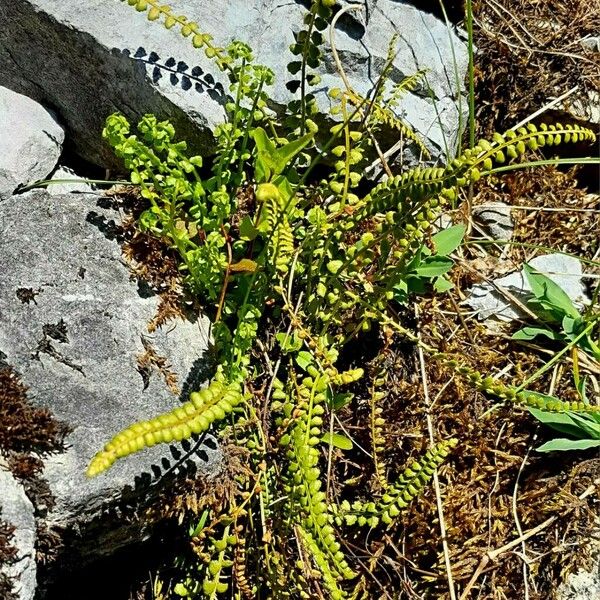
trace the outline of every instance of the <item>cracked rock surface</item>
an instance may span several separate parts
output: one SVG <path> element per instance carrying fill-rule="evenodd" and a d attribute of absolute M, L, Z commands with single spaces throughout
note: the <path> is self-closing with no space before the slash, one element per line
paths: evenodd
<path fill-rule="evenodd" d="M 137 357 L 150 344 L 177 375 L 179 387 L 198 387 L 207 377 L 203 355 L 207 346 L 206 322 L 172 321 L 152 335 L 147 332 L 147 323 L 155 314 L 159 298 L 140 292 L 122 258 L 119 245 L 114 238 L 119 214 L 94 194 L 50 195 L 43 190 L 12 197 L 0 204 L 0 262 L 3 270 L 0 279 L 0 349 L 6 356 L 5 360 L 19 373 L 32 403 L 49 408 L 56 418 L 67 423 L 73 430 L 66 440 L 68 451 L 47 458 L 43 475 L 48 481 L 57 504 L 47 517 L 48 525 L 59 528 L 82 528 L 101 519 L 106 507 L 143 493 L 168 472 L 192 465 L 201 476 L 215 472 L 220 456 L 213 443 L 187 455 L 182 449 L 161 445 L 119 461 L 110 471 L 90 481 L 84 476 L 88 462 L 109 438 L 127 425 L 173 408 L 180 402 L 156 371 L 144 380 L 137 369 Z M 128 524 L 120 520 L 97 531 L 81 552 L 100 553 L 113 551 L 116 545 L 128 542 L 128 537 L 114 531 Z M 135 524 L 133 536 L 141 534 Z"/>
<path fill-rule="evenodd" d="M 9 196 L 20 185 L 29 183 L 44 178 L 55 168 L 62 150 L 65 132 L 55 119 L 54 115 L 32 99 L 6 88 L 2 87 L 4 63 L 1 57 L 0 62 L 3 66 L 0 70 L 0 201 Z M 0 15 L 4 9 L 0 8 Z"/>
<path fill-rule="evenodd" d="M 0 570 L 10 578 L 14 587 L 13 592 L 18 600 L 33 600 L 36 588 L 36 564 L 35 559 L 36 525 L 34 515 L 34 508 L 20 483 L 15 480 L 4 464 L 0 461 L 0 518 L 7 523 L 15 528 L 10 544 L 16 549 L 15 561 L 10 564 L 0 564 Z"/>
<path fill-rule="evenodd" d="M 182 36 L 144 18 L 124 2 L 100 0 L 16 0 L 0 3 L 0 21 L 10 25 L 0 29 L 0 83 L 47 104 L 60 107 L 61 117 L 67 125 L 69 144 L 84 158 L 102 166 L 117 166 L 113 153 L 99 140 L 105 118 L 117 109 L 136 122 L 143 113 L 151 112 L 172 121 L 180 135 L 186 135 L 195 151 L 210 148 L 211 132 L 223 117 L 224 91 L 229 88 L 226 77 Z M 343 14 L 336 27 L 335 42 L 345 71 L 353 88 L 363 94 L 373 87 L 386 60 L 388 45 L 395 31 L 399 34 L 397 55 L 390 75 L 393 82 L 427 68 L 427 83 L 402 99 L 402 115 L 423 137 L 435 156 L 453 149 L 459 129 L 459 101 L 462 90 L 456 82 L 463 82 L 468 58 L 465 44 L 436 17 L 397 0 L 367 0 L 363 12 Z M 179 0 L 176 10 L 201 24 L 201 29 L 214 35 L 215 43 L 225 46 L 234 38 L 251 44 L 258 62 L 273 68 L 277 83 L 270 93 L 276 109 L 292 98 L 285 86 L 287 63 L 294 59 L 288 49 L 294 40 L 290 24 L 298 30 L 304 10 L 300 1 L 260 0 L 250 3 L 244 0 Z M 323 80 L 314 90 L 320 110 L 328 111 L 327 89 L 342 85 L 327 42 L 320 71 Z"/>

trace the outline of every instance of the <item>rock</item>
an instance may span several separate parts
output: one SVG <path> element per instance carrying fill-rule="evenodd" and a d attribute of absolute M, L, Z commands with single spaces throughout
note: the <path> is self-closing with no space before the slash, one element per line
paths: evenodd
<path fill-rule="evenodd" d="M 589 49 L 595 52 L 600 52 L 600 35 L 592 36 L 590 35 L 580 40 L 580 44 L 585 48 Z"/>
<path fill-rule="evenodd" d="M 186 39 L 137 13 L 125 2 L 98 0 L 15 0 L 0 3 L 0 21 L 11 25 L 0 30 L 0 83 L 61 109 L 61 117 L 68 126 L 70 140 L 80 156 L 100 166 L 119 166 L 110 149 L 101 144 L 100 134 L 105 118 L 117 109 L 136 122 L 142 114 L 150 112 L 171 120 L 181 136 L 187 136 L 195 152 L 213 148 L 211 130 L 223 120 L 224 90 L 229 88 L 225 76 Z M 451 154 L 459 131 L 458 103 L 467 66 L 466 45 L 438 19 L 406 3 L 389 0 L 367 0 L 367 10 L 358 15 L 347 13 L 338 21 L 335 42 L 350 83 L 362 94 L 372 87 L 385 62 L 388 45 L 394 31 L 399 33 L 398 52 L 390 77 L 395 81 L 426 67 L 430 92 L 422 87 L 406 96 L 401 107 L 406 119 L 421 133 L 439 156 L 447 145 Z M 286 66 L 293 58 L 288 49 L 293 40 L 292 29 L 300 29 L 304 10 L 299 1 L 259 0 L 250 4 L 244 0 L 180 0 L 175 10 L 199 21 L 202 30 L 213 34 L 217 44 L 225 45 L 235 37 L 251 44 L 259 61 L 274 69 L 278 81 L 271 94 L 277 108 L 292 97 L 284 84 L 288 79 Z M 330 52 L 327 48 L 321 71 L 323 79 L 316 92 L 319 105 L 328 109 L 327 88 L 342 85 Z"/>
<path fill-rule="evenodd" d="M 156 313 L 158 299 L 132 281 L 116 240 L 118 214 L 95 195 L 71 194 L 52 196 L 44 191 L 34 191 L 8 199 L 0 205 L 0 264 L 4 265 L 0 285 L 0 349 L 6 356 L 6 362 L 18 371 L 33 403 L 48 407 L 55 417 L 74 428 L 67 438 L 68 451 L 46 458 L 44 474 L 57 503 L 47 517 L 47 524 L 56 529 L 81 529 L 81 554 L 112 552 L 116 546 L 140 538 L 140 527 L 119 518 L 106 525 L 106 509 L 159 489 L 156 480 L 170 471 L 189 466 L 192 456 L 197 471 L 204 476 L 215 472 L 219 457 L 214 445 L 202 445 L 188 456 L 182 449 L 161 445 L 123 459 L 103 475 L 89 481 L 84 475 L 88 462 L 110 437 L 127 425 L 169 410 L 178 404 L 178 397 L 168 389 L 163 377 L 153 371 L 145 380 L 138 370 L 137 356 L 150 344 L 160 356 L 165 357 L 181 388 L 197 388 L 207 376 L 203 359 L 208 337 L 206 322 L 172 321 L 157 333 L 149 335 L 146 324 Z M 95 529 L 91 539 L 85 535 L 87 524 Z M 133 529 L 125 535 L 121 533 L 124 527 Z"/>
<path fill-rule="evenodd" d="M 494 202 L 479 206 L 474 206 L 472 211 L 474 217 L 478 220 L 489 235 L 495 240 L 510 240 L 513 234 L 514 226 L 511 215 L 511 207 L 505 203 L 499 202 Z"/>
<path fill-rule="evenodd" d="M 0 570 L 10 578 L 13 583 L 14 592 L 18 600 L 33 600 L 36 588 L 36 551 L 35 547 L 36 539 L 36 525 L 34 515 L 34 507 L 26 495 L 22 486 L 17 482 L 4 464 L 0 463 L 0 519 L 11 525 L 15 528 L 10 543 L 17 551 L 14 563 L 0 565 Z"/>
<path fill-rule="evenodd" d="M 579 97 L 572 99 L 567 99 L 561 107 L 567 114 L 580 120 L 585 121 L 591 125 L 600 125 L 600 93 L 596 90 L 589 90 L 585 98 Z"/>
<path fill-rule="evenodd" d="M 576 574 L 570 575 L 565 583 L 558 588 L 556 596 L 557 600 L 597 600 L 600 596 L 600 564 L 597 564 L 596 570 L 592 571 L 579 570 Z"/>
<path fill-rule="evenodd" d="M 574 303 L 579 306 L 589 303 L 582 281 L 582 264 L 577 258 L 561 254 L 540 255 L 528 262 L 534 268 L 548 277 L 563 289 Z M 496 290 L 491 284 L 483 283 L 473 286 L 469 292 L 465 303 L 476 311 L 480 319 L 487 319 L 491 317 L 504 321 L 510 321 L 524 316 L 522 311 Z M 525 304 L 530 295 L 531 289 L 522 270 L 494 280 L 495 285 L 506 290 L 520 301 Z"/>
<path fill-rule="evenodd" d="M 64 132 L 51 113 L 32 99 L 0 86 L 0 200 L 10 195 L 20 185 L 29 183 L 46 177 L 54 168 L 62 151 Z M 4 82 L 0 73 L 0 83 Z"/>
<path fill-rule="evenodd" d="M 92 186 L 79 180 L 84 179 L 75 173 L 71 168 L 60 166 L 53 174 L 51 178 L 54 181 L 63 181 L 63 182 L 49 185 L 46 188 L 49 194 L 54 195 L 63 195 L 68 193 L 77 192 L 79 193 L 92 192 L 93 190 Z M 74 183 L 64 182 L 65 180 L 74 180 Z"/>

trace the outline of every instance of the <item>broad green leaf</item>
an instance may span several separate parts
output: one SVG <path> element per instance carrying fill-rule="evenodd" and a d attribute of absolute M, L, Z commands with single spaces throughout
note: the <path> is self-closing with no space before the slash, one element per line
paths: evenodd
<path fill-rule="evenodd" d="M 281 209 L 286 208 L 288 211 L 292 207 L 290 201 L 294 194 L 294 192 L 290 183 L 286 177 L 279 175 L 273 179 L 273 183 L 277 188 L 280 194 L 281 198 Z"/>
<path fill-rule="evenodd" d="M 454 288 L 454 284 L 449 280 L 443 276 L 438 276 L 433 283 L 433 287 L 435 291 L 439 293 L 443 293 L 450 290 Z"/>
<path fill-rule="evenodd" d="M 240 238 L 244 240 L 251 241 L 255 239 L 258 234 L 258 231 L 250 217 L 247 215 L 242 218 L 239 228 Z"/>
<path fill-rule="evenodd" d="M 302 351 L 298 353 L 296 358 L 296 362 L 301 369 L 306 370 L 309 365 L 313 363 L 313 357 L 311 353 L 307 351 Z"/>
<path fill-rule="evenodd" d="M 581 438 L 582 431 L 569 415 L 572 413 L 557 413 L 529 407 L 528 410 L 533 416 L 545 425 L 557 431 L 574 437 Z"/>
<path fill-rule="evenodd" d="M 564 339 L 562 335 L 547 328 L 539 327 L 532 327 L 528 326 L 523 328 L 516 332 L 510 337 L 515 340 L 531 340 L 538 336 L 544 336 L 552 340 L 559 340 Z"/>
<path fill-rule="evenodd" d="M 418 276 L 427 278 L 431 278 L 445 274 L 452 268 L 453 264 L 452 260 L 443 256 L 434 255 L 430 257 L 426 257 L 419 266 L 414 269 L 413 273 Z"/>
<path fill-rule="evenodd" d="M 585 326 L 583 319 L 580 317 L 574 318 L 570 316 L 565 315 L 562 320 L 562 328 L 567 337 L 572 340 L 574 338 L 580 333 Z"/>
<path fill-rule="evenodd" d="M 354 395 L 355 394 L 347 392 L 349 393 L 335 393 L 327 395 L 329 406 L 334 410 L 338 410 L 340 409 L 353 399 Z"/>
<path fill-rule="evenodd" d="M 564 438 L 558 438 L 547 442 L 538 448 L 537 449 L 538 452 L 566 451 L 575 450 L 584 450 L 595 447 L 600 447 L 600 440 L 571 440 Z"/>
<path fill-rule="evenodd" d="M 566 315 L 575 318 L 580 317 L 579 313 L 564 290 L 550 279 L 541 273 L 537 272 L 528 264 L 524 264 L 524 271 L 530 286 L 535 297 L 548 309 L 557 311 L 561 315 L 556 315 L 560 321 Z"/>
<path fill-rule="evenodd" d="M 426 291 L 426 278 L 414 275 L 409 275 L 406 279 L 407 290 L 408 294 L 424 294 Z"/>
<path fill-rule="evenodd" d="M 439 256 L 446 256 L 453 252 L 459 246 L 463 239 L 466 229 L 466 225 L 457 225 L 441 231 L 431 237 L 434 244 L 435 254 Z"/>
<path fill-rule="evenodd" d="M 397 303 L 404 304 L 408 301 L 408 285 L 406 280 L 401 280 L 393 287 L 394 299 Z"/>
<path fill-rule="evenodd" d="M 572 418 L 574 422 L 580 429 L 581 433 L 576 437 L 595 439 L 600 439 L 600 425 L 594 420 L 589 418 L 587 414 L 581 414 L 573 413 Z"/>
<path fill-rule="evenodd" d="M 349 438 L 344 435 L 335 433 L 332 434 L 328 432 L 321 437 L 321 441 L 327 444 L 338 448 L 344 450 L 351 450 L 353 447 L 353 443 Z"/>
<path fill-rule="evenodd" d="M 302 346 L 302 341 L 295 332 L 291 335 L 281 332 L 276 334 L 276 338 L 283 352 L 286 353 L 298 351 Z"/>
<path fill-rule="evenodd" d="M 274 176 L 281 174 L 290 161 L 311 141 L 314 136 L 314 133 L 308 133 L 303 136 L 293 141 L 286 144 L 280 148 L 276 149 L 274 154 L 275 168 Z"/>

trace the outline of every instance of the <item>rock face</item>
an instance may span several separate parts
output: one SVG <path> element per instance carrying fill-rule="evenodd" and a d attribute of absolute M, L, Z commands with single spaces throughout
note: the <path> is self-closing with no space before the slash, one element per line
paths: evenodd
<path fill-rule="evenodd" d="M 18 186 L 44 178 L 54 169 L 61 153 L 64 139 L 64 131 L 50 112 L 31 99 L 4 87 L 0 87 L 0 200 L 10 195 Z M 0 74 L 0 85 L 4 78 Z"/>
<path fill-rule="evenodd" d="M 505 203 L 499 202 L 494 202 L 481 206 L 474 206 L 472 211 L 474 216 L 481 224 L 493 240 L 511 240 L 514 229 L 514 225 L 511 214 L 511 207 Z"/>
<path fill-rule="evenodd" d="M 15 528 L 14 534 L 10 541 L 17 551 L 14 563 L 7 565 L 0 564 L 0 568 L 14 583 L 14 592 L 18 600 L 33 600 L 36 588 L 36 564 L 35 559 L 36 525 L 34 517 L 34 508 L 21 486 L 6 469 L 5 465 L 0 463 L 0 518 Z"/>
<path fill-rule="evenodd" d="M 518 300 L 524 304 L 531 295 L 531 288 L 522 270 L 494 280 L 494 286 L 486 282 L 473 286 L 470 291 L 465 303 L 475 310 L 480 319 L 493 318 L 504 322 L 524 317 L 521 310 L 495 289 L 498 287 L 506 290 Z M 562 288 L 569 297 L 578 307 L 589 303 L 582 280 L 583 272 L 581 263 L 577 258 L 563 254 L 556 253 L 536 257 L 528 262 L 532 267 L 546 276 Z"/>
<path fill-rule="evenodd" d="M 177 405 L 179 400 L 157 371 L 144 379 L 139 373 L 137 356 L 149 348 L 164 358 L 178 378 L 178 386 L 199 386 L 206 378 L 202 357 L 208 343 L 206 322 L 172 321 L 156 334 L 149 335 L 146 325 L 156 312 L 158 299 L 140 291 L 122 260 L 120 248 L 114 238 L 118 213 L 93 194 L 52 195 L 38 191 L 10 198 L 0 205 L 0 261 L 3 271 L 0 280 L 0 349 L 28 387 L 30 401 L 49 408 L 56 417 L 74 428 L 67 439 L 68 451 L 46 459 L 44 474 L 57 503 L 46 519 L 50 526 L 69 529 L 85 527 L 101 518 L 102 512 L 129 497 L 148 492 L 150 485 L 178 464 L 186 467 L 191 459 L 181 450 L 163 445 L 119 461 L 109 472 L 90 481 L 84 475 L 90 457 L 111 437 L 132 422 L 154 416 Z M 82 554 L 110 552 L 127 539 L 117 531 L 124 525 L 118 522 L 82 542 Z M 190 453 L 200 474 L 213 473 L 219 457 L 213 444 Z"/>
<path fill-rule="evenodd" d="M 207 148 L 213 127 L 222 120 L 226 80 L 208 59 L 178 34 L 144 18 L 121 0 L 16 0 L 0 3 L 0 21 L 6 24 L 0 31 L 0 83 L 60 109 L 60 116 L 68 126 L 69 142 L 81 156 L 101 166 L 117 165 L 109 149 L 101 145 L 100 134 L 105 117 L 118 109 L 135 121 L 148 111 L 172 120 L 180 135 L 186 135 L 196 149 Z M 467 63 L 466 46 L 440 21 L 408 4 L 393 0 L 367 0 L 364 12 L 344 14 L 338 23 L 334 41 L 350 83 L 361 94 L 373 87 L 386 59 L 388 45 L 394 32 L 399 32 L 398 50 L 390 78 L 396 81 L 425 67 L 429 90 L 420 89 L 406 97 L 401 104 L 405 117 L 438 155 L 447 148 L 452 152 L 458 131 L 459 115 L 457 106 Z M 179 0 L 176 11 L 200 22 L 202 30 L 214 35 L 216 43 L 225 45 L 234 38 L 251 43 L 258 61 L 274 69 L 278 81 L 271 95 L 277 106 L 291 98 L 285 86 L 287 63 L 294 59 L 287 48 L 294 41 L 291 28 L 300 29 L 304 10 L 299 1 L 260 0 L 250 3 L 244 0 Z M 326 51 L 317 97 L 320 107 L 327 108 L 327 88 L 342 85 L 330 52 Z"/>

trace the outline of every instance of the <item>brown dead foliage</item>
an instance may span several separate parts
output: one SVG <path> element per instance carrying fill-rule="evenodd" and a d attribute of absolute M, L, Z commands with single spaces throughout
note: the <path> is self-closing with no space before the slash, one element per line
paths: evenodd
<path fill-rule="evenodd" d="M 15 371 L 9 367 L 0 365 L 0 453 L 7 455 L 12 452 L 23 452 L 41 454 L 46 454 L 61 449 L 64 438 L 67 432 L 67 428 L 56 420 L 47 409 L 36 407 L 29 402 L 26 395 L 27 388 L 20 381 Z"/>
<path fill-rule="evenodd" d="M 600 29 L 600 0 L 477 0 L 474 4 L 474 39 L 477 50 L 475 75 L 476 119 L 480 135 L 487 137 L 495 131 L 504 131 L 574 87 L 579 88 L 566 101 L 566 108 L 576 118 L 584 118 L 590 104 L 590 95 L 600 91 L 599 53 L 583 43 L 586 38 L 597 36 Z"/>
<path fill-rule="evenodd" d="M 149 233 L 143 232 L 137 227 L 137 220 L 146 207 L 146 202 L 135 187 L 119 186 L 109 193 L 114 204 L 126 214 L 120 227 L 120 241 L 123 254 L 131 271 L 132 278 L 137 279 L 150 293 L 159 295 L 159 305 L 156 314 L 148 324 L 148 331 L 151 333 L 171 320 L 185 315 L 187 299 L 184 292 L 177 254 L 165 241 Z"/>

